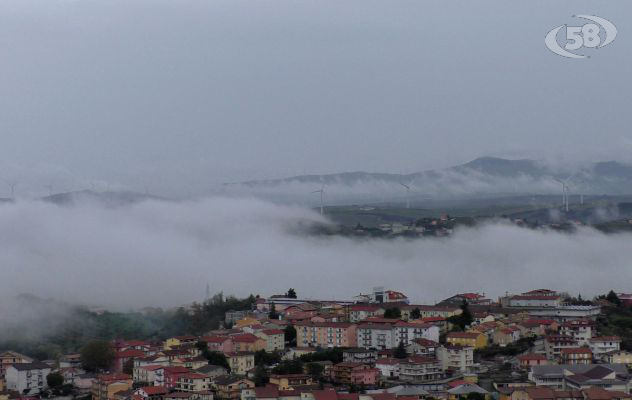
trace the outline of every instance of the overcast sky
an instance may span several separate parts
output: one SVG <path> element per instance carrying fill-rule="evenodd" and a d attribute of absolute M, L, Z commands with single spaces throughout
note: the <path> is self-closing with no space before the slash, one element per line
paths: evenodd
<path fill-rule="evenodd" d="M 22 193 L 45 192 L 48 184 L 56 191 L 89 188 L 127 188 L 171 196 L 205 195 L 219 182 L 354 170 L 410 172 L 456 164 L 484 155 L 545 158 L 566 161 L 616 159 L 630 162 L 632 151 L 630 100 L 632 60 L 632 4 L 629 0 L 609 1 L 395 1 L 351 0 L 346 1 L 224 0 L 209 1 L 165 0 L 67 0 L 53 1 L 5 0 L 0 3 L 0 178 L 17 182 Z M 587 21 L 571 17 L 576 14 L 597 15 L 611 20 L 620 31 L 614 43 L 591 53 L 591 59 L 568 59 L 555 55 L 544 47 L 545 33 L 562 24 L 581 25 Z M 0 197 L 9 189 L 1 185 Z"/>

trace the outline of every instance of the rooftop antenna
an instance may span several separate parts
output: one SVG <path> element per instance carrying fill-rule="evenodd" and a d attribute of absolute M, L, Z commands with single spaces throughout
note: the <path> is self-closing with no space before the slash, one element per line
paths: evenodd
<path fill-rule="evenodd" d="M 400 182 L 400 185 L 406 188 L 406 193 L 407 191 L 406 198 L 406 208 L 409 209 L 410 209 L 410 186 Z"/>
<path fill-rule="evenodd" d="M 312 193 L 320 193 L 320 211 L 321 217 L 324 213 L 324 183 L 321 188 L 321 189 L 311 192 Z"/>

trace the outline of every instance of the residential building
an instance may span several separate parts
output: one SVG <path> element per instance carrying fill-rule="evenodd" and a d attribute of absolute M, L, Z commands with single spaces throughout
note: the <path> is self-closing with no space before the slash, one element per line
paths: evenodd
<path fill-rule="evenodd" d="M 343 362 L 351 362 L 364 364 L 373 365 L 377 359 L 377 350 L 373 349 L 357 348 L 351 348 L 343 350 Z"/>
<path fill-rule="evenodd" d="M 254 334 L 264 340 L 265 340 L 265 352 L 272 352 L 282 350 L 285 348 L 285 334 L 283 330 L 279 329 L 264 329 Z"/>
<path fill-rule="evenodd" d="M 621 338 L 617 336 L 602 336 L 590 338 L 588 344 L 595 357 L 599 357 L 604 354 L 613 352 L 617 352 L 620 350 Z"/>
<path fill-rule="evenodd" d="M 213 384 L 215 388 L 217 397 L 220 400 L 240 400 L 242 391 L 254 389 L 255 385 L 253 381 L 242 377 L 231 375 L 227 375 L 216 378 Z"/>
<path fill-rule="evenodd" d="M 549 362 L 545 355 L 541 354 L 531 353 L 527 353 L 529 354 L 524 354 L 517 357 L 521 368 L 529 370 L 532 366 L 548 365 Z"/>
<path fill-rule="evenodd" d="M 577 341 L 580 346 L 588 345 L 590 339 L 593 335 L 593 330 L 595 323 L 594 321 L 587 319 L 579 319 L 575 320 L 569 320 L 562 323 L 559 328 L 559 332 L 561 335 L 573 337 Z"/>
<path fill-rule="evenodd" d="M 177 375 L 176 381 L 176 385 L 175 389 L 178 391 L 191 392 L 202 392 L 207 391 L 211 389 L 211 378 L 206 375 L 200 373 L 192 372 L 188 373 Z"/>
<path fill-rule="evenodd" d="M 578 306 L 568 305 L 570 306 L 561 306 L 553 308 L 529 310 L 529 315 L 535 318 L 553 319 L 559 322 L 563 322 L 569 320 L 588 318 L 594 320 L 601 312 L 601 307 L 596 305 Z"/>
<path fill-rule="evenodd" d="M 368 385 L 375 385 L 380 371 L 365 364 L 354 363 L 350 362 L 343 362 L 334 365 L 332 368 L 332 378 L 335 382 L 343 384 Z"/>
<path fill-rule="evenodd" d="M 591 365 L 556 365 L 534 366 L 529 373 L 529 380 L 533 382 L 538 386 L 546 386 L 558 390 L 575 390 L 588 388 L 592 386 L 598 386 L 608 390 L 614 390 L 629 393 L 630 385 L 630 375 L 625 364 L 593 364 Z"/>
<path fill-rule="evenodd" d="M 439 346 L 439 343 L 435 341 L 422 338 L 418 338 L 413 340 L 406 348 L 407 352 L 412 355 L 417 355 L 429 357 L 436 357 L 436 350 Z"/>
<path fill-rule="evenodd" d="M 274 374 L 269 376 L 269 383 L 277 386 L 279 390 L 291 390 L 302 387 L 302 386 L 311 385 L 314 383 L 311 375 L 307 374 L 292 374 L 280 375 Z"/>
<path fill-rule="evenodd" d="M 486 347 L 488 343 L 488 339 L 486 335 L 482 333 L 473 331 L 466 332 L 452 332 L 448 333 L 446 337 L 446 341 L 448 344 L 461 346 L 472 347 L 476 349 L 482 348 Z"/>
<path fill-rule="evenodd" d="M 411 356 L 401 361 L 399 367 L 399 376 L 400 380 L 414 383 L 418 383 L 437 380 L 443 378 L 444 376 L 442 365 L 438 359 L 420 356 Z"/>
<path fill-rule="evenodd" d="M 133 386 L 133 381 L 132 376 L 125 374 L 117 373 L 115 374 L 107 374 L 98 376 L 98 378 L 93 381 L 91 390 L 92 400 L 114 400 L 115 396 L 118 392 L 131 390 Z"/>
<path fill-rule="evenodd" d="M 45 363 L 39 362 L 32 362 L 30 363 L 21 363 L 11 364 L 6 367 L 5 376 L 6 386 L 8 390 L 16 391 L 21 394 L 33 395 L 39 393 L 48 387 L 46 377 L 51 371 L 51 367 Z"/>
<path fill-rule="evenodd" d="M 241 375 L 246 375 L 248 371 L 255 367 L 254 358 L 254 353 L 245 352 L 247 353 L 231 353 L 225 354 L 231 369 L 231 373 Z"/>
<path fill-rule="evenodd" d="M 31 358 L 16 352 L 12 351 L 5 351 L 0 353 L 0 378 L 5 377 L 6 368 L 10 365 L 15 364 L 28 363 L 32 363 L 34 360 Z"/>
<path fill-rule="evenodd" d="M 545 338 L 544 345 L 545 352 L 547 359 L 552 360 L 560 360 L 561 354 L 562 349 L 569 348 L 574 348 L 579 346 L 577 340 L 569 336 L 559 335 L 550 335 Z"/>
<path fill-rule="evenodd" d="M 592 364 L 593 360 L 593 356 L 592 352 L 589 348 L 585 347 L 579 347 L 575 348 L 565 348 L 561 350 L 561 355 L 560 357 L 563 364 L 573 365 L 582 364 Z"/>
<path fill-rule="evenodd" d="M 457 345 L 447 344 L 437 348 L 437 358 L 441 363 L 443 369 L 449 369 L 462 372 L 470 372 L 474 367 L 474 346 L 461 346 Z"/>
<path fill-rule="evenodd" d="M 357 343 L 356 328 L 355 324 L 339 322 L 302 322 L 295 325 L 297 333 L 297 345 L 300 347 L 321 347 L 325 348 L 338 347 L 356 347 Z"/>
<path fill-rule="evenodd" d="M 515 326 L 505 326 L 507 327 L 502 327 L 495 330 L 492 335 L 493 343 L 503 347 L 516 342 L 521 338 L 521 332 L 519 328 Z"/>
<path fill-rule="evenodd" d="M 233 352 L 255 352 L 261 350 L 265 350 L 267 343 L 265 339 L 258 337 L 253 334 L 248 333 L 241 334 L 235 335 L 231 337 L 233 344 Z"/>

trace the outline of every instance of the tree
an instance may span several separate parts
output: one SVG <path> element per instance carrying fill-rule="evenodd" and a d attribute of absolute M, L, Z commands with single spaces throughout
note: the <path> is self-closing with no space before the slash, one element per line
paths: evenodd
<path fill-rule="evenodd" d="M 270 308 L 269 314 L 268 315 L 269 319 L 274 320 L 278 319 L 279 318 L 279 314 L 276 312 L 276 308 L 274 303 L 273 303 Z"/>
<path fill-rule="evenodd" d="M 133 375 L 134 365 L 134 360 L 133 358 L 129 358 L 123 365 L 122 372 L 129 375 Z"/>
<path fill-rule="evenodd" d="M 258 364 L 255 370 L 254 379 L 255 386 L 265 386 L 269 381 L 269 376 L 268 372 L 266 368 L 263 364 Z"/>
<path fill-rule="evenodd" d="M 307 373 L 311 376 L 314 381 L 321 381 L 321 379 L 323 379 L 324 366 L 321 364 L 316 362 L 312 362 L 307 364 Z"/>
<path fill-rule="evenodd" d="M 56 389 L 62 386 L 64 382 L 64 378 L 61 374 L 57 372 L 52 372 L 54 373 L 51 373 L 46 376 L 46 380 L 48 385 L 51 389 Z"/>
<path fill-rule="evenodd" d="M 403 341 L 400 341 L 397 348 L 395 350 L 393 354 L 394 357 L 399 359 L 403 359 L 407 358 L 408 355 Z"/>
<path fill-rule="evenodd" d="M 115 358 L 115 350 L 109 342 L 102 340 L 93 340 L 83 347 L 80 352 L 80 357 L 83 368 L 87 371 L 92 372 L 109 369 L 113 363 Z"/>
<path fill-rule="evenodd" d="M 412 310 L 410 314 L 410 319 L 420 319 L 421 317 L 421 312 L 419 308 L 416 308 Z"/>
<path fill-rule="evenodd" d="M 391 308 L 389 308 L 385 310 L 384 314 L 384 318 L 400 319 L 401 317 L 401 311 L 399 308 L 395 307 Z"/>
<path fill-rule="evenodd" d="M 464 327 L 467 326 L 471 325 L 473 321 L 473 317 L 469 309 L 469 306 L 466 300 L 463 300 L 463 301 L 460 307 L 462 311 L 462 312 L 460 316 L 462 320 Z"/>
<path fill-rule="evenodd" d="M 613 290 L 609 290 L 611 291 L 606 295 L 606 300 L 615 305 L 618 307 L 622 305 L 622 303 L 618 296 L 617 295 Z"/>
<path fill-rule="evenodd" d="M 297 359 L 298 360 L 285 360 L 280 363 L 275 367 L 273 368 L 272 373 L 282 375 L 295 374 L 303 374 L 303 364 L 301 360 Z"/>
<path fill-rule="evenodd" d="M 291 288 L 287 291 L 286 296 L 287 298 L 291 298 L 296 299 L 297 297 L 297 295 L 295 289 Z"/>
<path fill-rule="evenodd" d="M 206 349 L 207 350 L 202 352 L 203 357 L 207 359 L 209 364 L 221 366 L 225 368 L 230 372 L 230 366 L 226 357 L 223 353 Z"/>
<path fill-rule="evenodd" d="M 284 330 L 284 334 L 285 342 L 291 347 L 296 346 L 296 342 L 297 334 L 296 329 L 291 325 L 287 325 Z"/>

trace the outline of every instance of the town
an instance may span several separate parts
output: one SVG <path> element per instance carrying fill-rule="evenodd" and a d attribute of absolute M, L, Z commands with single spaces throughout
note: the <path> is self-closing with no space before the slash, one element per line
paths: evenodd
<path fill-rule="evenodd" d="M 282 294 L 255 298 L 249 306 L 226 311 L 220 327 L 198 335 L 182 335 L 154 340 L 127 338 L 108 340 L 95 338 L 83 346 L 80 351 L 51 360 L 39 360 L 11 349 L 0 351 L 0 400 L 50 398 L 76 398 L 102 400 L 416 400 L 424 399 L 469 400 L 632 400 L 632 335 L 632 294 L 610 292 L 590 300 L 547 289 L 536 289 L 491 299 L 480 293 L 459 293 L 433 305 L 412 304 L 404 293 L 377 287 L 349 300 L 319 300 L 301 299 L 293 288 Z"/>

